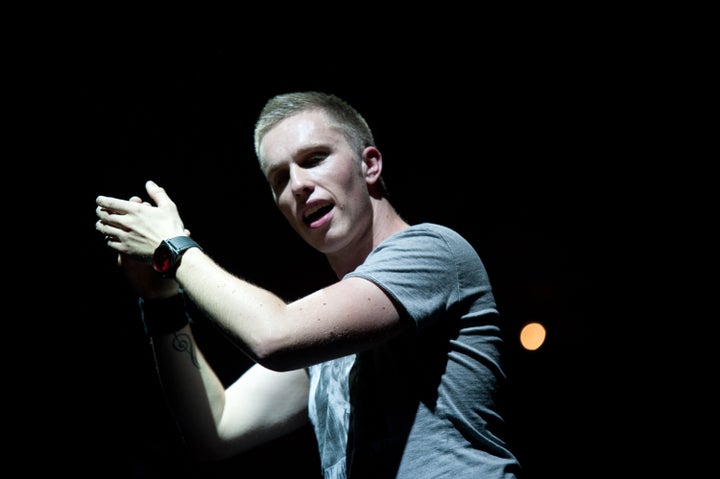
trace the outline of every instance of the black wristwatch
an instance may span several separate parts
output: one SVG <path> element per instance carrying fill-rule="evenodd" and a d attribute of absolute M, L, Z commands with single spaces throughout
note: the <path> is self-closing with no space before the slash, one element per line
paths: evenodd
<path fill-rule="evenodd" d="M 187 249 L 194 247 L 202 249 L 199 244 L 189 237 L 183 235 L 164 240 L 159 245 L 154 252 L 152 259 L 152 267 L 165 278 L 174 278 L 176 269 L 182 255 Z"/>

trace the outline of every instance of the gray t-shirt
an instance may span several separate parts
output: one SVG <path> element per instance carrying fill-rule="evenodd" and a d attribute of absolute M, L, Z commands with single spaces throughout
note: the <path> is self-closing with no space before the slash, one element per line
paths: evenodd
<path fill-rule="evenodd" d="M 496 404 L 498 389 L 505 379 L 500 363 L 501 336 L 498 312 L 484 265 L 473 247 L 455 231 L 440 225 L 425 223 L 410 227 L 389 237 L 373 251 L 357 269 L 345 275 L 366 278 L 381 287 L 417 327 L 370 350 L 309 367 L 310 381 L 309 414 L 317 437 L 324 477 L 329 478 L 459 478 L 506 479 L 515 478 L 521 467 L 503 439 L 503 420 Z"/>

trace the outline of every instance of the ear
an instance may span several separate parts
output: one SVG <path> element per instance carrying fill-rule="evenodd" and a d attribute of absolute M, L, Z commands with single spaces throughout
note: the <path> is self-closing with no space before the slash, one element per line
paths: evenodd
<path fill-rule="evenodd" d="M 377 148 L 371 146 L 365 148 L 363 152 L 363 174 L 368 185 L 376 184 L 380 180 L 382 169 L 382 156 L 380 152 Z"/>

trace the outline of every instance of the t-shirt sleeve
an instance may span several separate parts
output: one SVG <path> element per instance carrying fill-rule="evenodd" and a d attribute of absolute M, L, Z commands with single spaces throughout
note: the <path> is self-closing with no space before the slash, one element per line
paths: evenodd
<path fill-rule="evenodd" d="M 368 257 L 365 262 L 344 277 L 362 277 L 375 283 L 400 305 L 415 322 L 419 329 L 440 318 L 445 317 L 447 312 L 456 306 L 461 297 L 473 304 L 471 312 L 479 314 L 496 311 L 491 289 L 484 267 L 476 251 L 467 241 L 454 231 L 441 227 L 415 226 L 397 233 L 378 246 Z"/>

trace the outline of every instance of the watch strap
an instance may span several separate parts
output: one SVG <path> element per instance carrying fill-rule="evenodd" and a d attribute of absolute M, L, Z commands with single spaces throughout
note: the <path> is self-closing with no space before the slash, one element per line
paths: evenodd
<path fill-rule="evenodd" d="M 197 247 L 202 249 L 196 241 L 189 236 L 183 235 L 171 238 L 170 238 L 163 241 L 173 252 L 175 255 L 179 255 L 187 249 L 193 247 Z"/>

